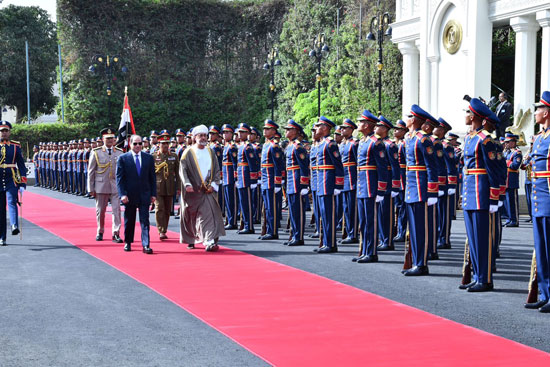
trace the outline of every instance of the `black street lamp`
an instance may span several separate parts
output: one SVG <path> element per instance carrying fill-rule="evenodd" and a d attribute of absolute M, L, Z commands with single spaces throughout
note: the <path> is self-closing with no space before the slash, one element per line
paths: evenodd
<path fill-rule="evenodd" d="M 271 97 L 271 120 L 275 121 L 274 120 L 274 102 L 275 92 L 274 75 L 274 71 L 276 66 L 281 66 L 282 62 L 278 59 L 277 60 L 278 55 L 278 51 L 276 48 L 272 48 L 268 55 L 267 62 L 263 66 L 263 70 L 270 70 L 271 74 L 271 81 L 270 85 Z"/>
<path fill-rule="evenodd" d="M 103 67 L 107 78 L 107 90 L 106 90 L 108 98 L 108 120 L 110 119 L 110 111 L 111 81 L 116 79 L 113 77 L 116 65 L 122 64 L 121 58 L 117 55 L 112 56 L 108 55 L 96 54 L 92 59 L 92 64 L 88 69 L 89 72 L 95 75 L 98 71 L 99 68 Z M 121 68 L 122 73 L 128 73 L 128 68 L 124 64 Z M 110 121 L 108 121 L 108 125 L 110 125 Z"/>
<path fill-rule="evenodd" d="M 377 14 L 371 20 L 370 27 L 370 31 L 367 36 L 367 40 L 373 41 L 377 41 L 378 45 L 378 61 L 377 65 L 378 73 L 378 115 L 382 114 L 381 108 L 382 100 L 382 81 L 383 59 L 383 42 L 385 36 L 391 37 L 392 31 L 390 26 L 391 18 L 389 12 L 380 13 L 380 0 L 377 0 Z"/>
<path fill-rule="evenodd" d="M 317 63 L 317 73 L 316 77 L 318 93 L 318 117 L 322 116 L 321 115 L 321 90 L 321 59 L 328 57 L 329 52 L 329 48 L 325 42 L 325 34 L 320 32 L 313 41 L 313 49 L 309 52 L 309 56 L 314 59 Z"/>

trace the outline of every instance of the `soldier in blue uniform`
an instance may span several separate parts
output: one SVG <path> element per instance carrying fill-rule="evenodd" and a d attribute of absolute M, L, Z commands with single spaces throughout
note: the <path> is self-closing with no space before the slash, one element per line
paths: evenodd
<path fill-rule="evenodd" d="M 91 139 L 87 138 L 84 138 L 83 141 L 84 150 L 83 157 L 83 192 L 85 193 L 84 197 L 90 197 L 90 193 L 87 191 L 88 171 L 88 164 L 90 159 L 91 149 Z"/>
<path fill-rule="evenodd" d="M 458 175 L 454 148 L 445 139 L 445 135 L 453 128 L 441 116 L 438 120 L 439 126 L 434 129 L 433 134 L 442 144 L 443 159 L 445 164 L 446 172 L 446 186 L 443 195 L 439 197 L 438 204 L 438 230 L 437 249 L 451 249 L 450 236 L 452 220 L 452 213 L 454 213 L 454 209 L 457 180 Z M 442 191 L 441 181 L 439 191 Z"/>
<path fill-rule="evenodd" d="M 383 116 L 381 114 L 378 118 L 379 120 L 375 128 L 375 135 L 379 137 L 382 141 L 385 148 L 387 160 L 387 176 L 388 186 L 382 200 L 377 204 L 378 216 L 378 221 L 379 239 L 380 243 L 377 248 L 378 251 L 389 251 L 394 250 L 394 245 L 393 241 L 395 233 L 394 234 L 395 223 L 394 200 L 399 194 L 401 187 L 399 159 L 397 145 L 389 138 L 388 134 L 389 130 L 394 128 L 393 124 Z"/>
<path fill-rule="evenodd" d="M 433 143 L 425 131 L 421 129 L 422 126 L 435 120 L 432 116 L 417 105 L 412 105 L 407 124 L 409 133 L 406 139 L 407 175 L 405 198 L 407 208 L 413 267 L 403 272 L 404 276 L 413 276 L 428 275 L 429 271 L 427 261 L 430 231 L 426 232 L 429 224 L 427 220 L 428 212 L 428 207 L 437 204 L 438 198 L 438 173 L 434 155 Z"/>
<path fill-rule="evenodd" d="M 320 142 L 320 139 L 316 138 L 316 128 L 317 127 L 313 126 L 312 131 L 312 142 L 310 152 L 310 168 L 311 172 L 310 177 L 310 187 L 312 195 L 313 209 L 313 214 L 314 220 L 315 230 L 313 234 L 309 235 L 310 238 L 319 238 L 320 226 L 320 215 L 317 197 L 317 148 Z"/>
<path fill-rule="evenodd" d="M 284 170 L 284 155 L 275 138 L 275 134 L 279 127 L 277 124 L 270 119 L 266 119 L 264 123 L 263 132 L 264 130 L 265 143 L 263 144 L 261 158 L 261 185 L 262 195 L 265 211 L 265 220 L 266 234 L 260 237 L 261 240 L 271 240 L 278 239 L 278 223 L 281 219 L 276 196 L 282 190 L 282 173 Z"/>
<path fill-rule="evenodd" d="M 531 136 L 530 143 L 530 147 L 528 152 L 524 158 L 521 167 L 522 170 L 525 170 L 525 182 L 524 184 L 529 217 L 525 222 L 532 222 L 531 200 L 532 186 L 532 179 L 531 175 L 532 171 L 532 161 L 531 163 L 532 156 L 531 156 L 533 149 L 534 136 Z"/>
<path fill-rule="evenodd" d="M 150 148 L 149 153 L 152 154 L 156 152 L 159 148 L 158 143 L 158 137 L 160 136 L 159 132 L 155 130 L 151 130 L 150 135 Z"/>
<path fill-rule="evenodd" d="M 291 118 L 284 128 L 286 131 L 286 136 L 289 141 L 289 145 L 286 149 L 286 169 L 287 173 L 286 180 L 286 189 L 291 228 L 291 237 L 289 241 L 284 243 L 284 245 L 291 246 L 297 246 L 304 245 L 305 207 L 305 200 L 307 200 L 309 180 L 309 161 L 307 152 L 298 138 L 303 128 Z"/>
<path fill-rule="evenodd" d="M 259 164 L 256 154 L 252 145 L 248 140 L 248 136 L 251 130 L 249 126 L 245 123 L 240 123 L 237 130 L 239 135 L 240 143 L 238 147 L 237 160 L 237 185 L 241 215 L 244 223 L 244 229 L 237 231 L 238 234 L 254 234 L 254 223 L 253 218 L 251 190 L 257 187 Z"/>
<path fill-rule="evenodd" d="M 237 229 L 237 208 L 238 204 L 237 191 L 235 184 L 237 176 L 237 158 L 238 148 L 233 140 L 234 128 L 228 124 L 223 124 L 222 129 L 224 140 L 224 146 L 222 156 L 222 184 L 224 196 L 225 209 L 227 224 L 225 227 L 226 230 Z"/>
<path fill-rule="evenodd" d="M 518 207 L 519 172 L 523 158 L 521 151 L 516 147 L 518 136 L 511 133 L 506 133 L 505 138 L 505 142 L 507 142 L 509 151 L 506 157 L 507 173 L 506 194 L 507 222 L 502 226 L 507 227 L 518 227 L 519 218 Z"/>
<path fill-rule="evenodd" d="M 337 252 L 336 233 L 337 217 L 336 219 L 334 197 L 340 194 L 344 183 L 344 173 L 339 150 L 337 145 L 330 137 L 330 130 L 335 127 L 335 123 L 322 115 L 316 125 L 315 135 L 320 141 L 316 151 L 317 182 L 316 183 L 318 203 L 318 211 L 321 217 L 320 223 L 322 234 L 322 246 L 315 251 L 319 254 Z"/>
<path fill-rule="evenodd" d="M 253 218 L 255 224 L 260 224 L 263 206 L 262 190 L 259 184 L 253 191 L 251 189 L 253 201 L 252 199 Z M 263 146 L 260 141 L 262 135 L 258 129 L 254 127 L 251 127 L 251 132 L 248 139 L 252 145 L 256 154 L 258 161 L 262 160 L 261 159 Z"/>
<path fill-rule="evenodd" d="M 338 232 L 342 230 L 343 218 L 343 195 L 335 196 L 335 210 L 337 221 L 336 231 Z M 339 149 L 340 153 L 342 153 L 342 146 L 343 138 L 340 126 L 336 126 L 334 134 L 334 141 L 337 145 Z"/>
<path fill-rule="evenodd" d="M 395 143 L 398 149 L 398 156 L 400 172 L 400 186 L 399 195 L 395 197 L 395 209 L 397 220 L 397 233 L 393 240 L 396 242 L 401 242 L 405 241 L 407 226 L 407 222 L 406 207 L 404 199 L 406 180 L 406 154 L 404 137 L 407 131 L 406 123 L 402 120 L 398 120 L 395 126 L 394 135 Z"/>
<path fill-rule="evenodd" d="M 374 129 L 379 119 L 368 110 L 364 110 L 358 119 L 358 130 L 363 134 L 363 138 L 359 141 L 357 157 L 358 170 L 357 187 L 357 208 L 360 231 L 360 244 L 359 253 L 357 257 L 352 258 L 352 261 L 360 263 L 369 263 L 378 261 L 377 249 L 378 239 L 378 224 L 377 203 L 382 201 L 386 192 L 388 185 L 388 165 L 387 156 L 384 143 L 379 137 L 373 134 Z"/>
<path fill-rule="evenodd" d="M 0 124 L 0 222 L 0 246 L 6 246 L 6 201 L 8 206 L 12 235 L 16 235 L 20 232 L 18 222 L 18 211 L 17 206 L 18 191 L 22 192 L 26 187 L 27 179 L 26 175 L 27 173 L 21 147 L 19 142 L 9 140 L 10 135 L 10 131 L 12 127 L 10 123 L 6 121 L 1 121 Z"/>
<path fill-rule="evenodd" d="M 340 151 L 342 159 L 342 163 L 344 168 L 344 184 L 342 194 L 338 196 L 341 198 L 343 210 L 345 231 L 348 236 L 340 242 L 343 244 L 351 244 L 358 243 L 358 227 L 357 204 L 357 157 L 358 141 L 352 135 L 357 126 L 351 119 L 345 118 L 340 128 L 343 137 L 343 141 L 340 146 Z"/>
<path fill-rule="evenodd" d="M 221 172 L 222 166 L 222 162 L 223 148 L 219 141 L 221 132 L 219 128 L 212 124 L 209 128 L 209 135 L 210 147 L 216 156 L 217 158 L 219 167 Z M 223 202 L 223 190 L 218 190 L 218 202 L 223 214 L 225 206 Z"/>
<path fill-rule="evenodd" d="M 490 214 L 498 211 L 498 203 L 500 196 L 500 180 L 499 163 L 497 159 L 497 149 L 488 131 L 483 129 L 483 124 L 492 113 L 488 107 L 477 98 L 471 98 L 469 108 L 466 112 L 466 125 L 471 126 L 471 132 L 465 137 L 464 158 L 464 174 L 463 201 L 464 217 L 474 276 L 472 282 L 464 287 L 470 292 L 481 292 L 493 290 L 492 273 L 492 261 L 491 220 Z"/>
<path fill-rule="evenodd" d="M 550 91 L 544 91 L 539 102 L 535 104 L 535 122 L 540 125 L 540 133 L 537 135 L 533 144 L 533 150 L 531 154 L 533 187 L 532 198 L 532 206 L 534 241 L 536 257 L 536 266 L 539 292 L 539 301 L 525 304 L 525 307 L 531 309 L 539 309 L 540 312 L 546 313 L 550 313 L 550 262 L 550 184 L 548 178 L 550 178 L 550 172 L 549 168 L 550 162 Z"/>

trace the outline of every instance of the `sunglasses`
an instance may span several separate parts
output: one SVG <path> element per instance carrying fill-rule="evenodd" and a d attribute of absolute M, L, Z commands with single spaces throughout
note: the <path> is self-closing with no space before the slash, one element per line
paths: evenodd
<path fill-rule="evenodd" d="M 135 146 L 144 144 L 141 142 L 134 142 L 133 145 Z"/>

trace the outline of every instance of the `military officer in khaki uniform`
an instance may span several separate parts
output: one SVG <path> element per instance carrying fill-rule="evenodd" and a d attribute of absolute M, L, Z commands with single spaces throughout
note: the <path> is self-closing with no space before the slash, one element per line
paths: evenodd
<path fill-rule="evenodd" d="M 104 144 L 93 149 L 90 155 L 88 167 L 88 176 L 87 185 L 90 196 L 95 197 L 96 205 L 97 232 L 96 241 L 102 241 L 103 239 L 105 216 L 107 206 L 110 199 L 112 210 L 113 219 L 112 230 L 112 240 L 116 243 L 121 243 L 123 242 L 119 235 L 121 226 L 121 217 L 120 200 L 117 189 L 116 180 L 116 167 L 118 158 L 124 153 L 121 149 L 114 147 L 115 139 L 115 130 L 111 128 L 106 128 L 101 131 L 102 140 Z"/>
<path fill-rule="evenodd" d="M 159 147 L 153 154 L 155 164 L 155 168 L 157 189 L 157 193 L 155 205 L 156 220 L 160 241 L 168 238 L 166 234 L 174 197 L 174 195 L 180 195 L 179 161 L 176 153 L 170 152 L 169 146 L 170 144 L 170 134 L 167 130 L 163 130 L 158 138 Z"/>

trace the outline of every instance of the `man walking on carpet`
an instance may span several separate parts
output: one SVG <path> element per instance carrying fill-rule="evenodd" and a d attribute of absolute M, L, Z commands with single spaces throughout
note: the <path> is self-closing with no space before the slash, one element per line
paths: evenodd
<path fill-rule="evenodd" d="M 187 148 L 183 154 L 180 163 L 180 178 L 183 187 L 180 226 L 180 242 L 192 245 L 196 242 L 203 244 L 206 251 L 218 251 L 218 238 L 225 235 L 224 224 L 220 207 L 217 201 L 217 194 L 221 180 L 221 175 L 216 155 L 208 145 L 208 129 L 204 124 L 193 128 L 193 145 Z"/>

